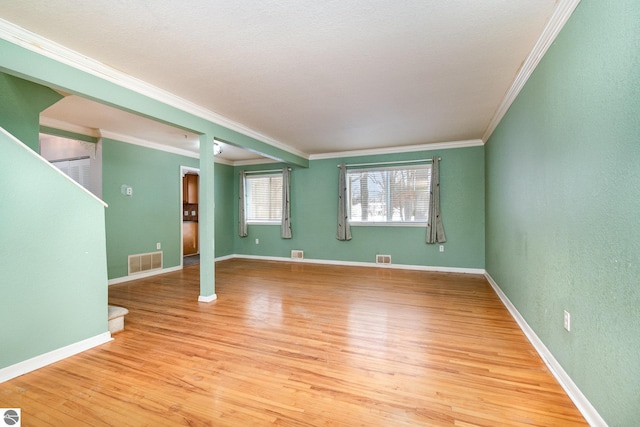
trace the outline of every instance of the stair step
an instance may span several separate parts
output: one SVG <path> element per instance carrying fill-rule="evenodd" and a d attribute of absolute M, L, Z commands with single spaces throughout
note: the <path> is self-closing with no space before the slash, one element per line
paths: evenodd
<path fill-rule="evenodd" d="M 127 309 L 123 307 L 108 305 L 108 329 L 110 333 L 113 333 L 121 331 L 124 329 L 124 316 L 130 312 Z"/>

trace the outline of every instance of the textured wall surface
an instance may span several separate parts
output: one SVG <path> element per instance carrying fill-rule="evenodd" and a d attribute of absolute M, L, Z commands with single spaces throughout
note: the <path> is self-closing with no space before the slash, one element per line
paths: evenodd
<path fill-rule="evenodd" d="M 289 240 L 280 239 L 280 225 L 249 225 L 249 237 L 241 238 L 236 235 L 235 252 L 240 254 L 289 257 L 291 249 L 305 250 L 305 258 L 342 261 L 375 262 L 375 254 L 390 254 L 394 264 L 467 268 L 484 268 L 484 147 L 471 147 L 437 151 L 310 161 L 309 169 L 295 169 L 292 173 L 291 191 L 292 195 L 291 210 L 293 238 Z M 444 253 L 438 252 L 438 245 L 425 244 L 426 227 L 377 226 L 352 227 L 353 240 L 345 242 L 336 240 L 336 229 L 338 174 L 337 163 L 355 163 L 430 158 L 437 155 L 441 157 L 441 203 L 447 240 Z M 236 167 L 235 193 L 237 197 L 238 177 L 241 167 Z M 274 164 L 261 169 L 275 169 Z M 255 238 L 260 238 L 260 245 L 255 244 Z"/>
<path fill-rule="evenodd" d="M 107 332 L 107 291 L 104 226 L 104 206 L 28 150 L 38 151 L 39 112 L 60 99 L 60 95 L 43 86 L 0 73 L 0 125 L 26 144 L 27 148 L 18 144 L 4 134 L 0 135 L 0 243 L 0 299 L 2 306 L 0 313 L 0 368 L 5 367 L 103 333 Z"/>
<path fill-rule="evenodd" d="M 236 205 L 234 195 L 234 169 L 232 166 L 216 163 L 215 168 L 215 184 L 214 189 L 215 193 L 214 197 L 215 207 L 215 256 L 220 257 L 233 254 L 234 244 L 234 237 L 237 233 L 237 222 L 234 216 L 234 206 Z"/>
<path fill-rule="evenodd" d="M 173 267 L 180 264 L 181 245 L 180 238 L 181 229 L 180 216 L 181 203 L 180 196 L 181 180 L 180 165 L 197 167 L 197 160 L 107 139 L 103 139 L 103 198 L 109 206 L 106 213 L 107 256 L 109 279 L 127 276 L 127 257 L 131 254 L 146 253 L 156 251 L 156 243 L 161 242 L 165 268 Z M 121 187 L 124 183 L 133 188 L 133 195 L 129 197 L 122 194 Z"/>
<path fill-rule="evenodd" d="M 640 313 L 640 220 L 640 60 L 640 3 L 631 0 L 612 2 L 583 0 L 528 82 L 486 146 L 487 215 L 486 268 L 567 372 L 608 423 L 613 426 L 637 425 L 640 415 Z M 563 310 L 570 311 L 572 322 L 571 333 L 563 329 Z"/>
<path fill-rule="evenodd" d="M 103 143 L 103 193 L 105 202 L 109 204 L 106 214 L 106 226 L 108 269 L 110 279 L 127 276 L 127 255 L 156 251 L 156 243 L 161 242 L 165 269 L 180 265 L 181 243 L 181 206 L 180 193 L 181 183 L 180 166 L 197 168 L 199 163 L 198 159 L 178 155 L 107 139 Z M 231 254 L 233 246 L 233 167 L 216 163 L 215 170 L 215 205 L 216 213 L 215 248 L 217 257 Z M 120 192 L 123 184 L 133 187 L 133 196 L 127 197 Z"/>
<path fill-rule="evenodd" d="M 104 225 L 104 206 L 25 147 L 0 134 L 0 174 L 1 178 L 0 193 L 0 256 L 0 299 L 2 308 L 0 312 L 0 369 L 60 348 L 107 332 L 107 282 Z"/>
<path fill-rule="evenodd" d="M 61 95 L 46 87 L 0 72 L 0 126 L 17 138 L 36 152 L 39 152 L 39 114 L 48 107 L 52 105 L 62 98 Z"/>

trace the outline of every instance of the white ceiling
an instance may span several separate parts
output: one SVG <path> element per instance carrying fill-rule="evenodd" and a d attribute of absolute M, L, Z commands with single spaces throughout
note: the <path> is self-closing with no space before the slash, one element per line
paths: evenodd
<path fill-rule="evenodd" d="M 186 2 L 171 0 L 112 1 L 59 0 L 1 0 L 0 18 L 17 25 L 115 69 L 160 88 L 307 155 L 477 139 L 482 139 L 524 62 L 541 35 L 559 0 L 406 0 L 398 1 L 346 0 L 317 1 L 193 0 Z M 77 125 L 93 127 L 197 151 L 195 135 L 191 143 L 184 143 L 184 132 L 90 103 L 72 96 L 45 112 L 45 116 Z"/>
<path fill-rule="evenodd" d="M 130 113 L 74 95 L 68 95 L 52 106 L 43 111 L 41 115 L 41 125 L 72 131 L 97 137 L 101 136 L 122 141 L 131 142 L 149 146 L 167 146 L 178 154 L 195 155 L 199 152 L 199 135 L 167 125 L 163 123 Z M 222 148 L 221 158 L 231 163 L 250 160 L 265 159 L 258 154 L 218 141 Z"/>

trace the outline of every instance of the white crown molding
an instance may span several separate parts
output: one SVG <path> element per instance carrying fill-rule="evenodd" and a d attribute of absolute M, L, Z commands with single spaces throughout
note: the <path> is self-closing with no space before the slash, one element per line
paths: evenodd
<path fill-rule="evenodd" d="M 235 162 L 230 160 L 228 160 L 217 156 L 213 158 L 215 163 L 222 164 L 230 166 L 235 166 Z M 199 156 L 198 157 L 199 159 Z"/>
<path fill-rule="evenodd" d="M 589 424 L 591 426 L 608 426 L 604 420 L 582 392 L 569 376 L 535 332 L 528 324 L 524 318 L 495 281 L 488 272 L 485 272 L 485 277 L 528 339 L 549 369 Z"/>
<path fill-rule="evenodd" d="M 162 144 L 131 136 L 108 131 L 101 129 L 99 131 L 101 137 L 115 140 L 157 150 L 194 158 L 199 158 L 199 153 L 195 153 L 192 151 L 187 150 Z"/>
<path fill-rule="evenodd" d="M 483 146 L 483 141 L 479 139 L 474 140 L 454 141 L 405 146 L 389 147 L 374 149 L 356 150 L 339 152 L 316 154 L 309 155 L 309 160 L 318 160 L 338 158 L 374 155 L 381 155 L 401 153 L 423 151 L 428 151 L 460 148 L 480 146 Z"/>
<path fill-rule="evenodd" d="M 105 130 L 79 126 L 62 121 L 41 116 L 40 125 L 79 134 L 99 138 L 106 138 L 118 140 L 118 141 L 166 152 L 199 159 L 199 153 L 195 153 L 191 151 L 153 142 L 128 135 L 112 132 Z M 232 161 L 218 157 L 214 157 L 214 161 L 217 163 L 233 166 L 236 164 Z"/>
<path fill-rule="evenodd" d="M 233 166 L 240 166 L 259 165 L 263 164 L 282 163 L 282 162 L 273 159 L 263 158 L 261 159 L 257 159 L 241 160 L 235 161 L 233 162 Z"/>
<path fill-rule="evenodd" d="M 0 38 L 26 49 L 80 70 L 89 74 L 123 87 L 206 120 L 260 141 L 277 148 L 303 158 L 308 158 L 307 154 L 216 113 L 164 90 L 119 71 L 100 62 L 90 58 L 34 33 L 0 18 Z"/>
<path fill-rule="evenodd" d="M 65 131 L 82 135 L 98 138 L 100 137 L 100 133 L 98 129 L 87 127 L 77 125 L 43 116 L 40 116 L 40 126 L 49 127 Z"/>
<path fill-rule="evenodd" d="M 23 361 L 13 365 L 0 369 L 0 383 L 4 382 L 54 363 L 72 356 L 95 347 L 110 341 L 113 339 L 108 331 L 93 337 L 92 337 Z"/>
<path fill-rule="evenodd" d="M 495 113 L 482 138 L 486 143 L 536 68 L 543 57 L 566 23 L 581 0 L 560 0 L 557 5 L 544 30 L 520 69 L 515 79 Z"/>

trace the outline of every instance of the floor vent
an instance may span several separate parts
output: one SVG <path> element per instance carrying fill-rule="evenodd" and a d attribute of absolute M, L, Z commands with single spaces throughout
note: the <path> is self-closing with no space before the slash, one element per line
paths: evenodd
<path fill-rule="evenodd" d="M 385 255 L 377 254 L 376 257 L 376 263 L 379 264 L 391 264 L 391 256 L 389 255 Z"/>
<path fill-rule="evenodd" d="M 294 259 L 303 259 L 304 257 L 304 252 L 301 250 L 292 250 L 291 253 L 291 258 Z"/>
<path fill-rule="evenodd" d="M 132 275 L 154 270 L 158 270 L 163 268 L 163 254 L 162 250 L 157 252 L 131 255 L 128 256 L 128 275 Z"/>

